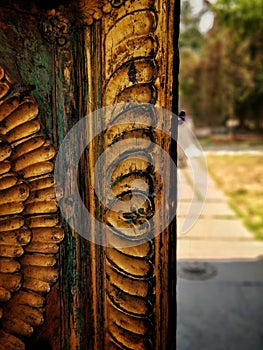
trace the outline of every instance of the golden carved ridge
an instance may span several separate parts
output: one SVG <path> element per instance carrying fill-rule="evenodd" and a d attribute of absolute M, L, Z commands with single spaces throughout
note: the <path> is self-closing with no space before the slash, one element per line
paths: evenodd
<path fill-rule="evenodd" d="M 122 149 L 118 155 L 110 155 L 108 160 L 110 165 L 106 170 L 106 176 L 111 176 L 112 191 L 119 200 L 117 203 L 113 202 L 105 214 L 105 220 L 108 226 L 107 239 L 108 237 L 109 248 L 105 248 L 106 291 L 105 307 L 108 324 L 108 331 L 106 345 L 112 349 L 152 349 L 151 334 L 153 328 L 154 288 L 155 281 L 154 272 L 154 261 L 155 247 L 151 235 L 154 229 L 150 220 L 158 208 L 161 191 L 161 180 L 155 170 L 151 165 L 151 152 L 153 134 L 143 123 L 147 118 L 151 119 L 153 126 L 155 119 L 149 106 L 139 106 L 118 113 L 116 123 L 131 120 L 133 114 L 139 123 L 120 124 L 120 127 L 108 128 L 109 136 L 105 141 L 105 146 L 109 147 L 121 140 L 127 141 L 126 147 Z M 144 145 L 138 144 L 137 148 L 134 147 L 134 138 L 139 138 L 145 141 Z M 126 247 L 123 242 L 131 241 L 135 245 Z M 129 201 L 133 197 L 134 206 L 131 211 Z"/>
<path fill-rule="evenodd" d="M 125 140 L 125 146 L 120 147 L 118 154 L 109 153 L 106 164 L 110 164 L 104 170 L 106 178 L 111 178 L 111 190 L 120 201 L 112 202 L 105 214 L 105 221 L 108 226 L 107 236 L 109 245 L 105 250 L 105 286 L 106 290 L 105 307 L 105 317 L 107 325 L 107 330 L 105 347 L 112 350 L 127 349 L 153 349 L 153 343 L 155 296 L 155 277 L 154 273 L 155 245 L 151 235 L 154 229 L 150 220 L 158 209 L 162 190 L 162 183 L 157 171 L 153 168 L 152 154 L 155 135 L 153 130 L 157 122 L 154 110 L 149 104 L 154 104 L 157 98 L 157 92 L 155 86 L 157 71 L 156 55 L 158 50 L 158 42 L 155 32 L 158 18 L 154 6 L 154 0 L 130 1 L 124 8 L 103 20 L 105 34 L 105 85 L 104 106 L 116 105 L 112 114 L 107 114 L 105 123 L 109 126 L 105 136 L 104 149 Z M 129 203 L 132 196 L 138 207 L 130 209 Z M 133 242 L 132 246 L 125 247 L 125 242 Z"/>
<path fill-rule="evenodd" d="M 53 174 L 53 162 L 56 152 L 41 129 L 38 106 L 36 100 L 30 96 L 27 90 L 32 88 L 23 87 L 17 88 L 13 87 L 3 68 L 0 66 L 0 87 L 4 86 L 0 101 L 0 304 L 1 308 L 0 335 L 0 349 L 18 350 L 26 348 L 23 339 L 29 337 L 33 332 L 35 327 L 39 327 L 44 321 L 44 314 L 45 294 L 49 292 L 52 285 L 57 280 L 58 276 L 55 266 L 57 261 L 56 254 L 59 249 L 58 244 L 62 241 L 64 233 L 59 222 L 55 194 Z"/>

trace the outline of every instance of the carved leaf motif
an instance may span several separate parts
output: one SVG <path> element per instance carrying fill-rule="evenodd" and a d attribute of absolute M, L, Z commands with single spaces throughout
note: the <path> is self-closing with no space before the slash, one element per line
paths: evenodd
<path fill-rule="evenodd" d="M 59 222 L 54 189 L 53 168 L 53 162 L 56 152 L 41 129 L 38 106 L 34 98 L 28 95 L 25 91 L 19 92 L 11 88 L 10 81 L 2 67 L 0 67 L 0 89 L 2 93 L 0 101 L 0 298 L 1 312 L 0 349 L 20 350 L 26 347 L 21 339 L 28 337 L 33 333 L 35 327 L 39 327 L 44 322 L 44 314 L 45 294 L 49 292 L 52 285 L 59 278 L 55 268 L 58 245 L 62 240 L 64 234 Z"/>

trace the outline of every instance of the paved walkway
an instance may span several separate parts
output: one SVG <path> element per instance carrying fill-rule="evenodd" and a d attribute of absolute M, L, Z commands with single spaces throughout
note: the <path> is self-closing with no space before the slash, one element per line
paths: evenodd
<path fill-rule="evenodd" d="M 250 233 L 242 224 L 228 205 L 226 198 L 209 177 L 208 182 L 208 191 L 202 213 L 195 225 L 185 234 L 178 234 L 178 299 L 177 350 L 263 350 L 263 242 L 255 241 Z M 181 227 L 186 218 L 196 213 L 202 204 L 202 196 L 196 194 L 192 207 L 193 191 L 191 184 L 191 175 L 189 169 L 183 169 L 179 171 L 180 185 L 180 200 L 178 210 L 178 226 Z"/>

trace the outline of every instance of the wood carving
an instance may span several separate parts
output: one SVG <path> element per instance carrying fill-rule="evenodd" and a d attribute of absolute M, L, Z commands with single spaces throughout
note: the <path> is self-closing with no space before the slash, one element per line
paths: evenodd
<path fill-rule="evenodd" d="M 78 1 L 73 1 L 66 5 L 62 5 L 57 8 L 48 11 L 47 16 L 47 20 L 43 24 L 43 33 L 47 40 L 51 42 L 56 42 L 60 46 L 62 46 L 68 41 L 66 37 L 68 36 L 69 32 L 69 27 L 74 30 L 75 29 L 83 26 L 84 25 L 92 25 L 93 22 L 102 18 L 103 15 L 110 12 L 114 7 L 118 7 L 122 5 L 125 0 L 80 0 Z"/>
<path fill-rule="evenodd" d="M 158 142 L 155 129 L 158 123 L 154 108 L 149 107 L 156 104 L 158 91 L 156 80 L 158 76 L 158 67 L 157 54 L 159 49 L 157 32 L 158 20 L 155 0 L 143 0 L 141 1 L 128 1 L 125 6 L 103 20 L 103 30 L 105 34 L 105 82 L 104 105 L 114 105 L 118 103 L 125 103 L 123 108 L 118 106 L 105 122 L 108 125 L 122 123 L 118 126 L 109 127 L 105 137 L 104 148 L 107 149 L 120 140 L 127 140 L 126 147 L 119 149 L 118 154 L 111 154 L 108 160 L 109 166 L 104 169 L 106 178 L 111 175 L 112 191 L 123 203 L 113 204 L 105 215 L 109 230 L 108 236 L 110 248 L 105 248 L 105 310 L 106 330 L 105 349 L 117 350 L 122 349 L 159 349 L 165 344 L 159 345 L 155 333 L 158 322 L 156 312 L 157 303 L 156 294 L 156 279 L 158 275 L 156 244 L 154 239 L 144 240 L 154 230 L 153 223 L 149 221 L 158 209 L 162 200 L 162 181 L 153 165 L 153 157 L 158 157 L 153 145 Z M 131 209 L 128 204 L 124 205 L 132 197 L 137 197 L 138 207 Z M 137 241 L 136 245 L 124 247 L 128 239 L 132 242 Z M 139 103 L 138 107 L 132 103 Z"/>
<path fill-rule="evenodd" d="M 24 339 L 31 335 L 35 327 L 39 327 L 44 322 L 45 296 L 58 277 L 55 266 L 57 261 L 58 245 L 63 240 L 63 230 L 59 223 L 53 176 L 53 162 L 56 152 L 41 129 L 38 106 L 36 101 L 29 93 L 31 86 L 15 86 L 10 80 L 3 67 L 0 67 L 0 304 L 1 308 L 0 333 L 0 349 L 11 350 L 25 349 Z"/>
<path fill-rule="evenodd" d="M 153 216 L 158 203 L 160 185 L 159 180 L 151 166 L 151 158 L 148 153 L 149 150 L 139 146 L 140 156 L 138 160 L 138 150 L 125 148 L 121 150 L 119 154 L 114 156 L 110 163 L 109 169 L 105 169 L 107 177 L 111 173 L 112 190 L 121 203 L 113 203 L 105 214 L 109 232 L 108 237 L 110 247 L 105 249 L 105 259 L 106 287 L 105 308 L 107 324 L 106 349 L 152 349 L 151 341 L 153 326 L 152 318 L 154 305 L 154 243 L 151 239 L 144 241 L 152 230 L 151 224 L 148 220 Z M 108 148 L 117 138 L 129 140 L 135 138 L 139 133 L 149 140 L 153 136 L 150 131 L 136 125 L 133 130 L 131 124 L 127 124 L 126 130 L 108 130 L 114 140 L 107 143 Z M 130 120 L 132 112 L 138 114 L 138 107 L 135 111 L 129 110 L 119 114 L 120 118 Z M 133 196 L 134 206 L 138 201 L 138 206 L 131 211 L 129 200 Z M 125 247 L 129 239 L 133 246 Z M 141 110 L 140 115 L 145 117 L 146 111 Z"/>
<path fill-rule="evenodd" d="M 41 114 L 43 124 L 49 130 L 55 145 L 60 146 L 65 136 L 78 121 L 103 107 L 114 106 L 112 112 L 94 121 L 87 119 L 86 132 L 96 135 L 85 150 L 79 164 L 78 183 L 79 193 L 90 214 L 106 227 L 105 246 L 92 243 L 81 236 L 63 221 L 65 238 L 60 250 L 58 246 L 63 237 L 54 196 L 53 163 L 56 152 L 41 130 L 36 101 L 30 94 L 31 86 L 15 86 L 4 70 L 0 70 L 0 301 L 1 312 L 0 349 L 21 350 L 28 344 L 34 350 L 44 341 L 54 350 L 96 349 L 113 350 L 139 350 L 143 349 L 162 350 L 174 349 L 176 272 L 175 259 L 176 228 L 174 223 L 155 238 L 150 234 L 160 226 L 168 206 L 175 207 L 176 190 L 163 202 L 165 184 L 176 186 L 175 172 L 170 172 L 166 162 L 158 153 L 158 147 L 171 154 L 171 139 L 157 130 L 170 130 L 172 121 L 159 118 L 154 107 L 176 108 L 177 91 L 172 72 L 177 70 L 175 57 L 176 29 L 179 12 L 179 0 L 90 0 L 56 1 L 47 11 L 47 3 L 5 0 L 8 4 L 1 16 L 0 40 L 4 42 L 5 52 L 0 64 L 8 68 L 8 58 L 12 57 L 12 71 L 17 74 L 17 81 L 29 81 L 36 86 Z M 110 179 L 110 189 L 115 196 L 105 207 L 96 196 L 94 188 L 101 179 L 98 189 L 103 192 L 105 179 Z M 53 300 L 46 309 L 47 320 L 36 336 L 27 341 L 33 330 L 43 323 L 45 302 L 50 296 Z M 60 257 L 58 267 L 61 284 L 50 295 L 46 295 L 57 278 L 56 265 L 58 252 Z M 96 178 L 94 170 L 96 162 L 105 151 L 106 155 L 100 175 Z M 90 226 L 91 236 L 101 237 L 94 224 Z M 30 32 L 24 28 L 24 8 L 28 19 Z M 74 199 L 68 198 L 70 213 L 74 214 Z M 127 142 L 115 152 L 109 151 L 120 142 Z M 127 204 L 133 194 L 136 206 L 130 208 Z M 162 168 L 167 170 L 163 179 L 157 170 Z M 78 149 L 78 134 L 72 151 Z M 158 209 L 162 215 L 155 218 Z"/>

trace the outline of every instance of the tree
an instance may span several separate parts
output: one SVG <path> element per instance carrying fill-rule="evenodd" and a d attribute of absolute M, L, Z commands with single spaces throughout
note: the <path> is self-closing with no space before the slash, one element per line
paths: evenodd
<path fill-rule="evenodd" d="M 183 17 L 187 22 L 187 35 L 183 32 L 181 36 L 181 56 L 180 93 L 181 99 L 195 118 L 197 122 L 215 125 L 223 124 L 228 117 L 237 117 L 240 121 L 240 125 L 244 126 L 247 119 L 251 119 L 259 127 L 262 120 L 263 102 L 263 46 L 261 38 L 263 37 L 263 22 L 261 18 L 263 4 L 261 0 L 218 0 L 214 5 L 210 5 L 210 9 L 214 11 L 215 17 L 214 26 L 202 39 L 196 49 L 194 42 L 195 37 L 189 30 L 191 21 L 183 11 L 189 10 L 188 4 L 182 11 Z M 192 23 L 197 23 L 195 18 Z"/>
<path fill-rule="evenodd" d="M 235 35 L 239 41 L 239 37 L 252 39 L 253 38 L 258 37 L 258 39 L 262 38 L 263 30 L 262 11 L 263 13 L 263 4 L 262 0 L 219 0 L 213 5 L 211 5 L 212 9 L 215 13 L 218 18 L 221 25 L 229 27 L 235 30 Z"/>
<path fill-rule="evenodd" d="M 217 17 L 219 25 L 223 28 L 227 28 L 231 34 L 232 40 L 232 44 L 229 48 L 229 54 L 231 55 L 233 63 L 243 69 L 239 69 L 242 73 L 238 82 L 233 82 L 236 88 L 234 102 L 235 111 L 243 126 L 247 117 L 254 120 L 257 127 L 259 128 L 262 121 L 263 101 L 263 46 L 262 42 L 263 32 L 263 23 L 262 18 L 263 8 L 263 4 L 262 0 L 219 0 L 212 7 Z"/>
<path fill-rule="evenodd" d="M 198 16 L 194 16 L 190 1 L 186 0 L 182 2 L 181 15 L 181 31 L 179 39 L 180 57 L 181 64 L 180 68 L 179 83 L 180 88 L 179 93 L 180 104 L 182 108 L 186 109 L 188 114 L 195 116 L 199 114 L 199 100 L 196 94 L 192 93 L 196 88 L 196 77 L 198 74 L 198 68 L 200 64 L 200 51 L 204 42 L 204 36 L 200 32 L 198 28 L 200 19 Z"/>
<path fill-rule="evenodd" d="M 184 47 L 190 48 L 197 51 L 201 49 L 204 39 L 203 35 L 199 31 L 198 27 L 200 20 L 199 16 L 194 16 L 193 13 L 192 7 L 189 0 L 186 0 L 182 2 L 181 14 L 181 32 L 179 40 L 179 47 L 182 48 L 186 48 Z"/>

